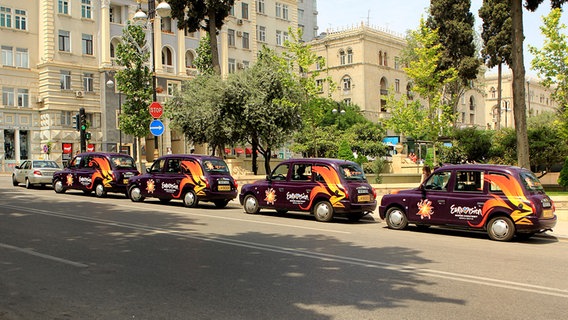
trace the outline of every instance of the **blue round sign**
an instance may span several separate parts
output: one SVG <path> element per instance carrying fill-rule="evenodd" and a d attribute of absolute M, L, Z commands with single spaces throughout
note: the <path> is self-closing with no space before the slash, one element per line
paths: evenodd
<path fill-rule="evenodd" d="M 165 129 L 165 127 L 161 120 L 153 120 L 150 124 L 150 128 L 149 126 L 151 133 L 155 136 L 159 136 L 163 134 Z"/>

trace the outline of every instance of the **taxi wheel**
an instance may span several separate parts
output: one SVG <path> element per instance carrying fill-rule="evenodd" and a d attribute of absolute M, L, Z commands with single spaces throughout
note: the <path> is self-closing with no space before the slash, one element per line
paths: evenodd
<path fill-rule="evenodd" d="M 229 201 L 230 200 L 215 200 L 214 203 L 216 208 L 220 209 L 224 208 L 228 205 Z"/>
<path fill-rule="evenodd" d="M 142 202 L 144 199 L 143 195 L 142 197 L 141 189 L 136 185 L 134 185 L 129 189 L 128 196 L 133 202 Z"/>
<path fill-rule="evenodd" d="M 321 201 L 317 202 L 313 209 L 313 213 L 317 221 L 322 222 L 328 222 L 332 220 L 333 218 L 334 210 L 330 202 L 323 200 L 325 201 Z"/>
<path fill-rule="evenodd" d="M 107 193 L 105 189 L 103 184 L 101 182 L 97 182 L 95 186 L 95 195 L 100 198 L 105 197 Z"/>
<path fill-rule="evenodd" d="M 53 188 L 56 193 L 65 193 L 66 190 L 64 186 L 62 181 L 60 180 L 56 180 L 53 184 Z"/>
<path fill-rule="evenodd" d="M 501 216 L 493 218 L 489 221 L 487 227 L 487 232 L 489 236 L 492 240 L 501 241 L 510 241 L 514 237 L 515 233 L 515 227 L 512 221 L 506 217 Z"/>
<path fill-rule="evenodd" d="M 391 229 L 397 230 L 401 230 L 405 228 L 408 224 L 408 220 L 405 213 L 404 214 L 403 210 L 397 207 L 391 207 L 393 208 L 389 208 L 386 214 L 386 220 L 387 226 Z"/>
<path fill-rule="evenodd" d="M 246 195 L 243 202 L 244 206 L 244 211 L 249 214 L 256 214 L 260 211 L 260 207 L 257 199 L 254 195 L 250 194 Z"/>
<path fill-rule="evenodd" d="M 14 176 L 16 175 L 12 175 L 12 180 L 13 186 L 18 186 L 19 184 L 17 181 L 16 177 Z"/>
<path fill-rule="evenodd" d="M 33 186 L 30 182 L 28 178 L 26 178 L 25 181 L 25 186 L 27 189 L 31 189 Z"/>
<path fill-rule="evenodd" d="M 197 207 L 198 203 L 198 199 L 194 191 L 193 190 L 190 190 L 186 191 L 183 197 L 183 202 L 186 207 L 190 207 L 192 208 Z"/>

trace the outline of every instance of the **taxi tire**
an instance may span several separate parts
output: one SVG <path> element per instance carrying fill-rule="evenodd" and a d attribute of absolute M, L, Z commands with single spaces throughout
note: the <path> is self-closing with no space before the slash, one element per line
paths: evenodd
<path fill-rule="evenodd" d="M 247 194 L 249 195 L 246 195 L 243 201 L 243 207 L 244 211 L 248 214 L 256 214 L 260 212 L 260 208 L 259 203 L 256 197 L 252 194 Z"/>
<path fill-rule="evenodd" d="M 27 189 L 31 189 L 33 186 L 30 182 L 28 178 L 26 178 L 25 181 L 25 186 Z"/>
<path fill-rule="evenodd" d="M 141 191 L 141 190 L 138 185 L 133 185 L 128 191 L 128 195 L 127 193 L 128 199 L 129 197 L 132 202 L 140 202 L 144 201 L 145 198 L 142 196 Z"/>
<path fill-rule="evenodd" d="M 105 189 L 103 184 L 101 183 L 103 182 L 96 182 L 94 187 L 95 195 L 100 198 L 102 198 L 106 196 L 107 192 Z"/>
<path fill-rule="evenodd" d="M 385 218 L 388 228 L 396 230 L 402 230 L 406 228 L 408 224 L 408 220 L 403 210 L 397 207 L 392 207 L 387 210 Z"/>
<path fill-rule="evenodd" d="M 489 236 L 492 240 L 499 241 L 510 241 L 514 237 L 515 233 L 515 226 L 512 220 L 504 216 L 498 216 L 491 219 L 487 225 L 487 232 Z"/>
<path fill-rule="evenodd" d="M 19 184 L 17 181 L 16 177 L 14 176 L 16 175 L 12 175 L 12 180 L 13 186 L 18 186 Z"/>
<path fill-rule="evenodd" d="M 230 200 L 213 200 L 214 204 L 217 209 L 222 209 L 226 207 L 228 205 L 229 201 Z"/>
<path fill-rule="evenodd" d="M 194 208 L 197 207 L 199 201 L 198 200 L 197 196 L 194 191 L 190 189 L 184 193 L 182 198 L 183 202 L 186 207 Z"/>
<path fill-rule="evenodd" d="M 66 190 L 63 184 L 62 180 L 58 179 L 59 180 L 55 180 L 53 184 L 53 188 L 56 193 L 65 193 L 66 191 Z"/>
<path fill-rule="evenodd" d="M 325 200 L 317 202 L 313 208 L 313 214 L 316 220 L 320 222 L 328 222 L 332 220 L 334 215 L 334 210 L 330 202 Z"/>

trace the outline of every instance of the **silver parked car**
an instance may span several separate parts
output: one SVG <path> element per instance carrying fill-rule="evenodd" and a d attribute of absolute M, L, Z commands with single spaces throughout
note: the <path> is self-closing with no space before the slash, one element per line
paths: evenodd
<path fill-rule="evenodd" d="M 59 165 L 55 161 L 47 160 L 26 160 L 20 165 L 15 167 L 12 177 L 13 185 L 17 187 L 19 183 L 25 183 L 26 188 L 30 188 L 34 185 L 38 185 L 43 186 L 47 184 L 51 185 L 54 172 L 61 169 Z"/>

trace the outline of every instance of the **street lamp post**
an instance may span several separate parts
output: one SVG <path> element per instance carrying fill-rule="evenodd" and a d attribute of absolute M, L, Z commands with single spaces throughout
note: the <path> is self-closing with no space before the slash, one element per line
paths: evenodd
<path fill-rule="evenodd" d="M 122 154 L 122 132 L 120 128 L 120 120 L 121 119 L 117 118 L 117 121 L 119 133 L 119 139 L 118 152 Z M 121 98 L 121 91 L 118 91 L 118 116 L 122 115 L 121 114 L 121 103 L 122 105 Z M 115 85 L 114 81 L 113 80 L 109 78 L 109 79 L 106 83 L 107 88 L 112 89 L 114 89 Z"/>
<path fill-rule="evenodd" d="M 151 69 L 152 73 L 152 83 L 153 101 L 157 103 L 157 99 L 156 82 L 157 82 L 155 65 L 155 55 L 156 53 L 154 49 L 154 20 L 156 13 L 161 17 L 169 17 L 171 12 L 171 8 L 169 4 L 162 0 L 156 8 L 155 4 L 155 0 L 148 0 L 148 14 L 144 13 L 141 8 L 141 0 L 137 0 L 138 4 L 138 10 L 132 19 L 137 22 L 141 23 L 150 22 L 150 45 L 152 52 L 152 65 Z M 159 154 L 158 145 L 158 136 L 154 136 L 154 161 L 158 158 Z"/>
<path fill-rule="evenodd" d="M 334 108 L 332 111 L 333 114 L 338 114 L 338 128 L 339 130 L 341 120 L 340 117 L 344 115 L 346 113 L 345 108 L 345 107 L 342 108 L 341 104 L 338 102 L 336 102 L 337 106 L 337 108 Z"/>

